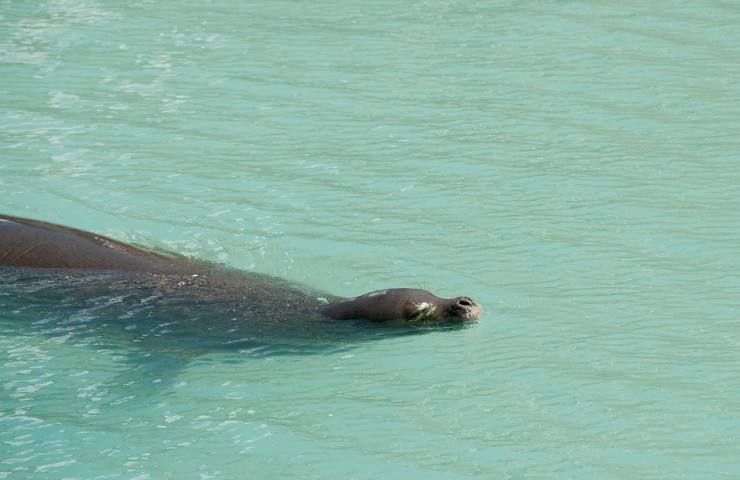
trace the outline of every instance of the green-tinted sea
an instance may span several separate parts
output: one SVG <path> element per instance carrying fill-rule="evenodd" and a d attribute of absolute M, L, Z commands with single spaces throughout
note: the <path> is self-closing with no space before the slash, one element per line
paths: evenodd
<path fill-rule="evenodd" d="M 740 3 L 733 1 L 379 1 L 224 1 L 0 0 L 0 212 L 65 224 L 136 244 L 286 278 L 343 296 L 396 286 L 426 288 L 442 296 L 471 295 L 486 308 L 481 323 L 469 328 L 377 339 L 310 354 L 282 354 L 270 346 L 201 355 L 160 378 L 139 368 L 157 362 L 123 341 L 104 347 L 42 328 L 46 321 L 4 295 L 0 307 L 0 480 L 319 479 L 740 479 Z M 56 314 L 71 325 L 96 317 L 91 309 Z"/>

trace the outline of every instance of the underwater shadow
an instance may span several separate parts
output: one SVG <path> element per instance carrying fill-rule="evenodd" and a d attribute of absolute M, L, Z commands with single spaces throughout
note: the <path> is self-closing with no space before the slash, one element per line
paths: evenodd
<path fill-rule="evenodd" d="M 162 291 L 160 285 L 129 281 L 114 272 L 97 272 L 93 274 L 77 275 L 51 270 L 0 269 L 0 331 L 4 336 L 23 335 L 41 335 L 57 343 L 70 342 L 101 352 L 105 352 L 123 360 L 130 379 L 122 378 L 115 382 L 122 384 L 148 382 L 168 384 L 195 359 L 208 356 L 226 364 L 280 356 L 330 356 L 346 353 L 365 343 L 413 335 L 421 335 L 436 331 L 462 328 L 458 326 L 424 327 L 385 326 L 363 320 L 330 320 L 318 314 L 276 314 L 238 302 L 216 301 Z M 218 352 L 228 352 L 228 355 L 212 356 Z"/>

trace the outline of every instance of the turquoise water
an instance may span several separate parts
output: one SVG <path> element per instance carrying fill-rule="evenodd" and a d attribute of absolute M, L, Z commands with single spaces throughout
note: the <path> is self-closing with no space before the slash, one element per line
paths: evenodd
<path fill-rule="evenodd" d="M 8 308 L 0 312 L 0 479 L 321 478 L 325 479 L 586 478 L 737 478 L 740 474 L 740 250 L 740 82 L 740 4 L 725 1 L 621 2 L 307 2 L 3 1 L 0 8 L 0 212 L 76 226 L 122 240 L 287 278 L 345 296 L 391 286 L 423 287 L 443 296 L 470 294 L 486 307 L 482 322 L 474 328 L 384 339 L 308 355 L 279 355 L 267 348 L 201 355 L 166 378 L 157 377 L 133 345 L 99 346 L 27 327 L 45 321 Z M 68 312 L 70 323 L 92 313 Z"/>

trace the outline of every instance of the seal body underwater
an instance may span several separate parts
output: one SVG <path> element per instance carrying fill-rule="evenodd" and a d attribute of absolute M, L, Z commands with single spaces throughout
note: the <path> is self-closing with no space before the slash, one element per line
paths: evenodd
<path fill-rule="evenodd" d="M 175 255 L 144 250 L 97 234 L 35 220 L 0 215 L 0 268 L 6 286 L 11 284 L 21 289 L 25 283 L 27 293 L 60 290 L 90 299 L 114 297 L 139 308 L 141 303 L 158 303 L 160 310 L 172 307 L 178 310 L 178 321 L 183 322 L 194 308 L 210 312 L 208 319 L 200 318 L 200 331 L 206 330 L 223 341 L 229 341 L 226 333 L 237 331 L 246 323 L 258 329 L 280 328 L 294 333 L 305 329 L 307 324 L 321 324 L 323 330 L 347 320 L 367 321 L 379 324 L 402 326 L 464 324 L 478 321 L 482 312 L 481 307 L 469 297 L 440 298 L 425 290 L 400 288 L 383 290 L 348 299 L 315 291 L 282 279 L 256 273 L 239 271 Z"/>

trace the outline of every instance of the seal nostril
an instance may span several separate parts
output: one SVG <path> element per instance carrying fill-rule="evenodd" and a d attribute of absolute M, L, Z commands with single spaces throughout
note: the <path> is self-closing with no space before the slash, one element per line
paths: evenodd
<path fill-rule="evenodd" d="M 468 307 L 472 307 L 474 304 L 470 299 L 464 298 L 457 301 L 458 304 L 464 306 Z"/>

